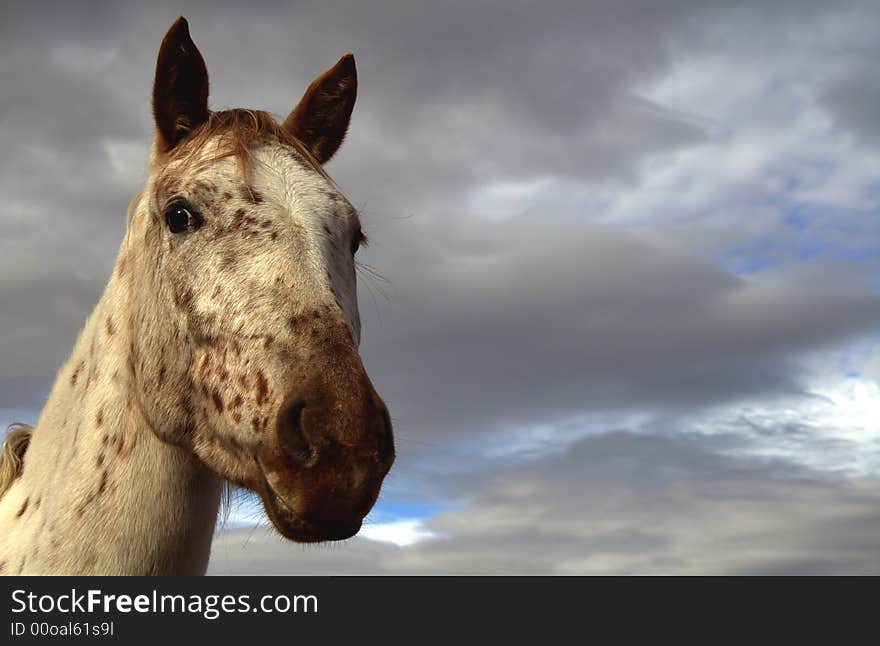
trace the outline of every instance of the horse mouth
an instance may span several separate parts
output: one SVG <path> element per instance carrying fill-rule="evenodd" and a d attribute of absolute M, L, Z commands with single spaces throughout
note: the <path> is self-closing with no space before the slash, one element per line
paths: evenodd
<path fill-rule="evenodd" d="M 265 509 L 276 530 L 286 538 L 301 543 L 308 543 L 343 540 L 352 537 L 360 530 L 362 523 L 361 519 L 348 523 L 333 523 L 308 521 L 304 519 L 286 504 L 282 497 L 278 495 L 268 482 L 265 475 L 261 475 L 261 489 L 259 493 Z"/>

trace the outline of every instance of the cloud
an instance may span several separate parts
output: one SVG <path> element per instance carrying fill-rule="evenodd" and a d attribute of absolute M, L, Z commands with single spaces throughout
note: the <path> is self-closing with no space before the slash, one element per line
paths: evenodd
<path fill-rule="evenodd" d="M 704 407 L 728 401 L 802 391 L 795 357 L 872 331 L 880 318 L 880 299 L 863 287 L 826 286 L 785 277 L 738 278 L 708 262 L 674 250 L 656 236 L 636 235 L 569 219 L 538 227 L 529 217 L 496 224 L 449 222 L 448 227 L 467 229 L 468 244 L 450 248 L 433 262 L 424 242 L 415 241 L 411 267 L 392 276 L 390 303 L 383 304 L 381 321 L 367 318 L 364 348 L 365 359 L 390 407 L 405 444 L 407 437 L 453 441 L 504 425 L 554 424 L 580 411 L 628 411 Z"/>
<path fill-rule="evenodd" d="M 358 535 L 370 540 L 391 543 L 398 546 L 404 547 L 432 537 L 433 533 L 425 529 L 421 521 L 417 519 L 409 519 L 390 522 L 365 525 Z"/>
<path fill-rule="evenodd" d="M 880 572 L 880 513 L 880 493 L 876 481 L 834 479 L 780 462 L 759 463 L 720 456 L 709 441 L 693 436 L 663 438 L 619 432 L 581 440 L 563 454 L 501 471 L 473 489 L 466 506 L 428 520 L 425 527 L 438 535 L 402 548 L 358 538 L 345 543 L 308 548 L 284 543 L 264 529 L 232 531 L 217 535 L 209 573 L 362 574 L 513 574 L 864 574 Z"/>

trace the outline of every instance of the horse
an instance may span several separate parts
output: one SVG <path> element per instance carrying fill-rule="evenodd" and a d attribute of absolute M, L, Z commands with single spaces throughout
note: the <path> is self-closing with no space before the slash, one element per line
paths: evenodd
<path fill-rule="evenodd" d="M 239 486 L 256 493 L 277 532 L 296 543 L 341 540 L 357 534 L 395 458 L 390 414 L 367 374 L 359 354 L 361 328 L 357 303 L 355 254 L 365 241 L 357 211 L 324 169 L 346 135 L 357 92 L 356 65 L 350 53 L 314 80 L 283 123 L 262 110 L 208 110 L 208 70 L 182 16 L 168 30 L 158 52 L 152 96 L 154 127 L 146 183 L 129 206 L 127 228 L 109 281 L 57 377 L 34 428 L 18 425 L 8 433 L 0 462 L 0 574 L 146 575 L 205 574 L 224 486 Z"/>

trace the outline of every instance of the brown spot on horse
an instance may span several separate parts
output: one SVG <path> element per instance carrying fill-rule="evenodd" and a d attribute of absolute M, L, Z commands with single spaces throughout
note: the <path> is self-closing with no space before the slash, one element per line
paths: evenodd
<path fill-rule="evenodd" d="M 258 406 L 261 406 L 267 397 L 268 391 L 268 383 L 262 371 L 258 371 L 256 376 L 257 380 L 256 385 L 256 402 Z"/>
<path fill-rule="evenodd" d="M 72 386 L 76 385 L 79 375 L 84 368 L 86 364 L 82 361 L 80 361 L 75 368 L 71 376 L 70 382 Z"/>
<path fill-rule="evenodd" d="M 214 390 L 212 394 L 212 398 L 215 406 L 218 412 L 222 413 L 224 409 L 224 402 L 218 390 Z"/>

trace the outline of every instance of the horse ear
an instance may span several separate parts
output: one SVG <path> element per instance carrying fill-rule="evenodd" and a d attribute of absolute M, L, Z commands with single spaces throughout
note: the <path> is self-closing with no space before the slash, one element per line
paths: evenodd
<path fill-rule="evenodd" d="M 314 157 L 322 164 L 329 160 L 339 148 L 346 134 L 357 93 L 357 74 L 353 55 L 349 53 L 343 56 L 336 64 L 313 81 L 296 107 L 284 122 L 283 127 L 286 131 L 304 143 Z"/>
<path fill-rule="evenodd" d="M 185 18 L 179 17 L 165 35 L 158 54 L 153 93 L 153 113 L 157 129 L 157 140 L 160 150 L 166 152 L 174 148 L 189 132 L 208 119 L 209 115 L 207 106 L 208 88 L 208 77 L 206 65 L 199 51 L 190 36 L 188 24 Z"/>

